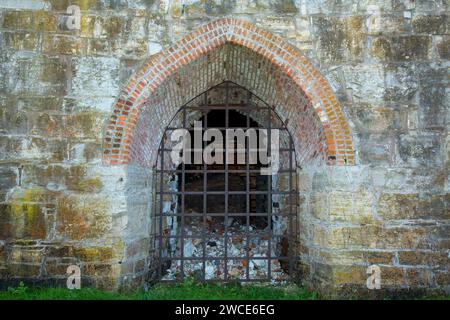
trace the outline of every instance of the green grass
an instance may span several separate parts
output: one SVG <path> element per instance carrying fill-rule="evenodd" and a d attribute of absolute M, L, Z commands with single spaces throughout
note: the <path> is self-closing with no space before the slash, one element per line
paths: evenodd
<path fill-rule="evenodd" d="M 202 284 L 194 282 L 192 279 L 187 279 L 182 283 L 173 285 L 159 284 L 150 288 L 147 293 L 142 290 L 128 293 L 123 293 L 104 291 L 92 288 L 83 288 L 80 290 L 72 290 L 57 287 L 51 288 L 28 287 L 22 283 L 16 287 L 11 287 L 6 290 L 0 292 L 0 300 L 223 300 L 314 300 L 319 299 L 317 294 L 294 285 L 274 287 L 266 284 L 252 285 L 228 284 Z M 417 300 L 450 300 L 450 295 L 418 297 Z M 386 301 L 393 298 L 386 297 Z"/>
<path fill-rule="evenodd" d="M 91 288 L 83 288 L 79 290 L 69 290 L 65 288 L 39 288 L 35 287 L 29 288 L 22 283 L 18 286 L 14 288 L 9 288 L 5 291 L 0 291 L 0 300 L 202 300 L 219 300 L 223 299 L 236 300 L 304 300 L 317 299 L 317 295 L 302 288 L 295 286 L 276 287 L 265 285 L 213 284 L 199 284 L 189 279 L 182 283 L 174 285 L 169 285 L 159 284 L 149 289 L 148 292 L 141 291 L 132 293 L 120 293 L 104 291 Z"/>

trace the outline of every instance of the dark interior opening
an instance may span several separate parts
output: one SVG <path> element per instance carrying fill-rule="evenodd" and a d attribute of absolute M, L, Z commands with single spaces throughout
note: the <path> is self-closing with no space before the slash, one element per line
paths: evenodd
<path fill-rule="evenodd" d="M 157 278 L 163 281 L 179 281 L 187 276 L 193 276 L 203 281 L 285 281 L 292 272 L 295 265 L 294 235 L 297 229 L 296 215 L 295 156 L 291 137 L 273 109 L 245 88 L 231 82 L 225 82 L 199 95 L 182 107 L 167 128 L 159 150 L 157 177 L 156 208 L 154 228 L 157 268 Z M 240 163 L 227 161 L 211 164 L 203 158 L 205 147 L 214 141 L 196 141 L 194 131 L 201 124 L 201 136 L 209 129 L 213 128 L 221 131 L 223 139 L 222 148 L 226 145 L 226 129 L 242 129 L 245 133 L 249 129 L 255 129 L 256 143 L 256 161 L 252 156 L 247 135 L 243 146 L 235 142 L 233 156 L 237 161 L 236 149 L 240 148 L 245 159 Z M 267 153 L 267 148 L 261 148 L 261 129 L 267 133 L 274 128 L 280 131 L 280 171 L 265 176 L 261 170 L 268 164 L 260 158 L 259 148 Z M 173 130 L 181 127 L 190 132 L 191 142 L 190 149 L 190 158 L 199 160 L 197 164 L 190 162 L 173 163 L 169 154 L 175 146 L 169 137 Z M 200 149 L 200 160 L 194 156 L 194 148 Z M 226 150 L 222 150 L 222 160 L 226 159 Z"/>
<path fill-rule="evenodd" d="M 193 195 L 185 197 L 184 209 L 186 213 L 202 214 L 205 209 L 207 219 L 211 228 L 220 228 L 222 222 L 231 227 L 236 224 L 245 225 L 246 205 L 246 194 L 231 194 L 228 198 L 227 210 L 226 210 L 225 195 L 209 194 L 204 200 L 202 196 Z M 218 192 L 227 190 L 230 191 L 246 191 L 246 164 L 228 164 L 228 171 L 233 172 L 228 174 L 228 185 L 226 185 L 224 172 L 215 172 L 218 171 L 225 171 L 225 164 L 214 164 L 210 165 L 206 165 L 207 175 L 206 191 Z M 204 164 L 185 164 L 185 190 L 193 192 L 202 192 L 204 188 L 204 182 L 203 173 L 195 172 L 191 173 L 188 171 L 202 171 Z M 219 128 L 225 138 L 226 118 L 226 110 L 212 110 L 198 120 L 204 124 L 204 129 L 213 128 Z M 249 117 L 249 122 L 247 127 L 247 116 L 234 110 L 228 110 L 228 128 L 259 128 L 258 123 Z M 268 199 L 266 194 L 250 194 L 249 213 L 263 213 L 267 214 L 267 203 Z M 267 177 L 256 173 L 251 173 L 249 183 L 249 191 L 267 191 L 269 186 Z M 263 229 L 267 228 L 268 221 L 267 217 L 261 216 L 251 216 L 249 222 L 253 229 Z M 201 217 L 188 217 L 185 221 L 186 224 L 193 224 L 201 222 Z M 225 220 L 207 214 L 225 214 L 226 211 L 230 214 L 236 216 L 230 216 Z M 262 167 L 259 162 L 256 164 L 249 164 L 249 170 L 258 170 Z M 178 190 L 182 190 L 182 174 L 178 173 Z M 181 206 L 181 199 L 179 199 L 179 206 Z M 222 158 L 225 159 L 225 151 Z M 204 209 L 204 201 L 207 203 Z M 181 170 L 181 164 L 178 169 Z M 248 142 L 246 141 L 246 149 Z"/>

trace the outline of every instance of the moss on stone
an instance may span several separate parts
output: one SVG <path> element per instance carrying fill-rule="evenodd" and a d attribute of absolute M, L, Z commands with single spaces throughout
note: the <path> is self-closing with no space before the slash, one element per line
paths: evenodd
<path fill-rule="evenodd" d="M 109 211 L 109 204 L 107 200 L 99 196 L 81 195 L 71 195 L 67 196 L 62 196 L 58 198 L 56 207 L 57 213 L 57 232 L 59 237 L 75 240 L 83 240 L 100 238 L 106 235 L 111 230 L 111 219 Z"/>
<path fill-rule="evenodd" d="M 79 186 L 80 191 L 87 192 L 97 192 L 101 190 L 103 186 L 103 184 L 100 178 L 88 178 L 90 179 L 85 179 L 81 181 L 80 182 L 78 186 Z"/>

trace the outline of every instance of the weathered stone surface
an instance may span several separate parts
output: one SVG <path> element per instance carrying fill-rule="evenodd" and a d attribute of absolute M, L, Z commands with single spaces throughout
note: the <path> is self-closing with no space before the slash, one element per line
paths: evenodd
<path fill-rule="evenodd" d="M 431 270 L 427 269 L 418 269 L 412 268 L 414 269 L 407 268 L 409 269 L 405 269 L 405 274 L 406 280 L 408 284 L 409 285 L 413 287 L 430 287 L 430 286 L 432 282 L 432 274 Z"/>
<path fill-rule="evenodd" d="M 440 58 L 444 60 L 450 60 L 450 48 L 449 50 L 450 44 L 450 36 L 443 36 L 440 38 L 438 38 L 436 46 L 437 52 Z"/>
<path fill-rule="evenodd" d="M 43 37 L 43 52 L 49 54 L 74 55 L 81 55 L 85 54 L 86 50 L 87 43 L 84 38 L 68 35 L 56 35 L 49 33 L 45 33 Z"/>
<path fill-rule="evenodd" d="M 18 1 L 6 0 L 0 3 L 0 219 L 0 279 L 57 281 L 64 286 L 68 264 L 79 264 L 85 274 L 82 284 L 108 288 L 136 288 L 141 284 L 153 260 L 149 254 L 152 241 L 154 180 L 152 170 L 132 165 L 124 167 L 102 165 L 102 141 L 113 106 L 129 78 L 150 55 L 156 55 L 208 21 L 223 17 L 239 16 L 293 44 L 325 75 L 344 112 L 341 121 L 350 123 L 356 165 L 337 167 L 298 163 L 297 190 L 301 193 L 296 197 L 302 271 L 322 285 L 334 285 L 335 290 L 350 285 L 365 289 L 367 265 L 382 265 L 382 285 L 395 289 L 449 288 L 448 270 L 450 191 L 449 84 L 449 38 L 448 5 L 443 1 L 371 1 L 331 0 L 309 1 L 168 1 L 26 0 Z M 235 44 L 233 54 L 246 58 L 230 77 L 244 86 L 250 73 L 266 79 L 259 84 L 271 86 L 275 68 L 265 75 L 247 55 L 259 56 Z M 210 71 L 212 85 L 222 66 L 219 53 L 203 56 L 203 67 L 188 66 L 171 85 L 198 85 L 196 72 Z M 69 30 L 67 7 L 73 3 L 81 8 L 81 30 Z M 166 123 L 168 111 L 154 112 L 155 101 L 147 101 L 149 118 L 159 126 Z M 311 136 L 312 128 L 298 129 L 306 137 Z M 342 136 L 328 137 L 343 145 Z M 273 95 L 288 95 L 278 88 Z M 291 117 L 288 123 L 294 128 L 296 121 Z M 273 61 L 283 60 L 277 55 Z"/>
<path fill-rule="evenodd" d="M 326 193 L 322 192 L 317 192 L 312 194 L 311 195 L 310 201 L 311 209 L 311 213 L 314 217 L 318 219 L 325 220 L 327 219 L 329 214 L 328 211 L 329 211 L 328 196 Z"/>
<path fill-rule="evenodd" d="M 404 285 L 404 276 L 405 272 L 402 268 L 392 267 L 381 267 L 381 279 L 382 286 L 400 287 L 400 286 Z"/>
<path fill-rule="evenodd" d="M 424 60 L 429 58 L 432 40 L 430 36 L 423 36 L 415 35 L 413 36 L 381 37 L 377 37 L 372 40 L 370 51 L 373 56 L 383 61 L 401 61 Z"/>
<path fill-rule="evenodd" d="M 5 240 L 13 238 L 18 239 L 45 239 L 46 234 L 45 218 L 42 205 L 30 203 L 26 204 L 15 204 L 7 205 L 3 204 L 0 206 L 2 227 L 0 234 L 1 239 L 5 239 Z"/>
<path fill-rule="evenodd" d="M 386 65 L 385 72 L 385 78 L 386 86 L 384 98 L 387 101 L 391 101 L 395 103 L 402 102 L 410 102 L 415 99 L 416 94 L 419 89 L 419 78 L 417 74 L 417 70 L 414 64 L 404 63 L 399 64 L 390 64 Z"/>
<path fill-rule="evenodd" d="M 62 58 L 54 57 L 15 54 L 10 57 L 9 61 L 10 67 L 1 71 L 5 73 L 5 79 L 7 79 L 7 89 L 8 93 L 16 93 L 24 96 L 29 95 L 56 95 L 64 93 L 67 85 L 66 75 L 67 67 L 67 61 Z"/>
<path fill-rule="evenodd" d="M 395 254 L 394 252 L 387 251 L 353 250 L 344 250 L 339 252 L 329 251 L 331 250 L 323 251 L 318 251 L 310 250 L 309 254 L 315 258 L 313 259 L 319 259 L 323 263 L 328 263 L 332 265 L 342 265 L 346 266 L 353 265 L 371 265 L 375 264 L 388 265 L 392 264 Z"/>
<path fill-rule="evenodd" d="M 422 128 L 433 129 L 443 129 L 450 121 L 450 94 L 447 85 L 430 84 L 428 85 L 424 84 L 420 92 L 419 122 Z"/>
<path fill-rule="evenodd" d="M 345 88 L 356 102 L 362 101 L 360 102 L 372 103 L 379 105 L 383 101 L 385 90 L 384 68 L 378 64 L 359 64 L 357 65 L 352 65 L 343 67 L 346 87 Z"/>
<path fill-rule="evenodd" d="M 100 237 L 105 237 L 111 229 L 111 218 L 108 214 L 109 202 L 100 196 L 81 195 L 83 196 L 74 195 L 70 196 L 62 196 L 57 201 L 56 209 L 58 213 L 57 219 L 57 237 L 76 240 L 89 239 L 94 239 Z"/>
<path fill-rule="evenodd" d="M 330 230 L 321 230 L 314 235 L 318 244 L 331 248 L 341 248 L 352 249 L 363 248 L 396 249 L 419 248 L 427 248 L 427 235 L 425 229 L 418 227 L 398 227 L 384 228 L 379 225 L 373 224 L 351 227 L 335 227 Z"/>
<path fill-rule="evenodd" d="M 414 219 L 430 219 L 434 220 L 441 219 L 448 219 L 450 213 L 446 204 L 448 196 L 444 195 L 439 196 L 435 195 L 402 194 L 393 194 L 383 193 L 380 197 L 377 212 L 380 217 L 391 220 Z"/>
<path fill-rule="evenodd" d="M 408 165 L 414 166 L 423 165 L 437 165 L 441 164 L 442 160 L 440 152 L 441 152 L 441 148 L 440 139 L 439 135 L 433 134 L 428 134 L 424 135 L 419 134 L 415 135 L 400 135 L 399 140 L 399 155 L 402 161 L 403 161 Z"/>
<path fill-rule="evenodd" d="M 419 251 L 404 251 L 399 253 L 399 263 L 403 265 L 425 265 L 445 268 L 450 262 L 450 259 L 447 252 L 441 252 Z"/>
<path fill-rule="evenodd" d="M 29 51 L 33 50 L 37 47 L 39 39 L 39 35 L 37 33 L 25 32 L 2 32 L 1 37 L 4 42 L 6 48 L 18 50 L 29 50 Z"/>
<path fill-rule="evenodd" d="M 393 162 L 395 157 L 394 148 L 394 137 L 389 134 L 361 134 L 360 139 L 361 142 L 360 147 L 360 151 L 361 159 L 364 163 L 375 164 L 381 164 L 388 165 Z"/>
<path fill-rule="evenodd" d="M 352 222 L 364 225 L 372 223 L 373 219 L 371 209 L 371 203 L 373 200 L 373 196 L 363 191 L 354 193 L 344 192 L 337 192 L 335 191 L 330 194 L 329 201 L 330 210 L 329 213 L 329 220 L 335 222 Z"/>
<path fill-rule="evenodd" d="M 14 161 L 20 159 L 23 161 L 28 160 L 46 159 L 47 160 L 60 161 L 64 159 L 66 155 L 66 143 L 60 139 L 45 139 L 36 137 L 28 136 L 25 138 L 16 137 L 0 136 L 0 160 Z"/>
<path fill-rule="evenodd" d="M 412 24 L 413 32 L 417 33 L 436 34 L 446 34 L 448 31 L 448 24 L 446 15 L 419 15 L 412 18 Z"/>
<path fill-rule="evenodd" d="M 78 260 L 82 262 L 93 263 L 104 263 L 109 261 L 115 258 L 117 253 L 114 246 L 104 247 L 87 246 L 83 247 L 68 246 L 62 246 L 54 245 L 56 246 L 49 247 L 46 254 L 48 257 L 55 258 L 63 258 L 70 257 Z"/>
<path fill-rule="evenodd" d="M 374 35 L 395 34 L 404 33 L 407 29 L 407 25 L 406 20 L 403 15 L 398 13 L 396 14 L 383 13 L 379 12 L 374 12 L 366 19 L 367 30 L 369 34 Z"/>
<path fill-rule="evenodd" d="M 402 128 L 404 125 L 402 117 L 404 117 L 400 112 L 392 108 L 380 107 L 376 107 L 369 104 L 363 104 L 361 105 L 353 105 L 349 112 L 352 116 L 352 120 L 357 128 L 359 132 L 382 132 L 386 131 L 390 129 Z"/>
<path fill-rule="evenodd" d="M 316 31 L 319 36 L 319 43 L 322 55 L 320 58 L 324 61 L 328 61 L 331 63 L 335 63 L 345 61 L 357 61 L 361 59 L 363 50 L 363 45 L 366 36 L 363 30 L 363 18 L 358 16 L 353 16 L 353 17 L 341 19 L 327 18 L 319 17 L 313 21 L 315 31 Z"/>

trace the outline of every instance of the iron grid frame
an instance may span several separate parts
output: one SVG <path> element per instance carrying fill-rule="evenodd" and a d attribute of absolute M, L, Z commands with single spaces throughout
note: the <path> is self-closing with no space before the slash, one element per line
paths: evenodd
<path fill-rule="evenodd" d="M 286 270 L 289 277 L 293 275 L 299 260 L 298 253 L 298 228 L 297 207 L 298 193 L 296 187 L 297 178 L 294 147 L 291 135 L 285 126 L 272 126 L 272 118 L 276 116 L 278 124 L 282 122 L 274 110 L 267 104 L 248 90 L 232 82 L 227 81 L 204 92 L 180 108 L 176 116 L 181 113 L 182 117 L 182 126 L 171 126 L 172 122 L 166 127 L 163 138 L 158 150 L 158 160 L 155 169 L 155 196 L 152 234 L 156 279 L 165 282 L 177 282 L 185 278 L 185 263 L 191 261 L 201 261 L 202 267 L 199 280 L 203 282 L 218 282 L 228 281 L 251 282 L 272 281 L 271 265 L 273 260 L 279 263 L 283 262 L 288 265 Z M 201 169 L 186 169 L 186 165 L 183 161 L 178 168 L 165 168 L 165 154 L 173 150 L 166 147 L 165 142 L 170 131 L 181 128 L 189 130 L 193 129 L 187 122 L 188 111 L 200 111 L 204 118 L 202 130 L 213 128 L 221 130 L 230 129 L 241 129 L 245 130 L 252 128 L 250 111 L 262 111 L 267 111 L 267 125 L 259 125 L 256 129 L 267 129 L 267 139 L 271 141 L 271 129 L 285 130 L 288 137 L 288 148 L 279 148 L 279 152 L 285 152 L 289 153 L 288 168 L 279 169 L 278 174 L 288 175 L 288 183 L 287 190 L 273 190 L 273 176 L 267 175 L 267 190 L 252 191 L 250 187 L 250 175 L 260 173 L 259 169 L 252 168 L 248 160 L 250 150 L 247 142 L 245 149 L 245 169 L 230 169 L 226 160 L 222 169 L 210 168 L 214 165 L 208 165 L 202 160 Z M 224 256 L 206 256 L 207 217 L 224 217 Z M 228 252 L 228 226 L 226 222 L 231 217 L 245 217 L 245 256 L 230 256 Z M 250 256 L 250 239 L 263 239 L 267 238 L 268 244 L 268 255 L 261 257 Z M 201 241 L 203 252 L 201 257 L 189 257 L 184 254 L 184 242 L 190 239 L 197 239 Z M 185 209 L 186 196 L 197 195 L 203 197 L 203 213 L 187 213 Z M 206 279 L 206 261 L 218 261 L 224 263 L 223 278 Z M 267 276 L 254 279 L 250 277 L 250 260 L 267 260 Z M 203 174 L 203 191 L 186 191 L 186 174 L 199 173 Z M 208 195 L 224 195 L 225 203 L 224 212 L 207 212 Z M 240 195 L 246 198 L 246 212 L 228 212 L 229 195 Z M 223 173 L 225 178 L 223 191 L 208 191 L 208 175 L 212 173 Z M 266 196 L 267 202 L 267 212 L 250 212 L 250 198 L 253 194 Z M 225 110 L 225 127 L 214 126 L 208 127 L 207 113 L 213 110 Z M 229 191 L 229 174 L 245 174 L 246 180 L 245 191 Z M 202 217 L 201 232 L 196 235 L 185 235 L 185 218 Z M 214 104 L 208 103 L 208 92 L 220 86 L 225 86 L 225 104 Z M 233 278 L 229 276 L 228 264 L 233 261 L 243 261 L 246 268 L 244 278 Z M 229 118 L 230 110 L 243 110 L 246 118 L 246 126 L 230 127 Z M 239 88 L 247 91 L 247 100 L 241 104 L 229 103 L 230 91 L 234 88 Z M 263 232 L 250 229 L 250 217 L 266 217 L 268 229 Z M 288 209 L 283 212 L 274 211 L 273 195 L 288 196 Z M 285 234 L 275 234 L 273 228 L 273 218 L 287 217 L 287 225 Z M 182 206 L 173 213 L 164 212 L 164 202 L 167 197 L 175 197 Z M 180 264 L 180 275 L 172 280 L 164 279 L 167 266 L 174 262 Z M 179 231 L 175 237 L 169 234 L 168 226 L 164 223 L 168 217 L 175 217 L 179 223 Z M 177 191 L 167 191 L 164 187 L 167 182 L 168 176 L 178 176 L 181 180 Z M 278 243 L 287 238 L 288 248 L 287 254 L 279 254 L 277 250 L 273 250 L 272 241 L 278 239 Z M 171 256 L 168 252 L 169 243 L 171 239 L 175 239 L 180 254 Z M 192 107 L 190 103 L 203 95 L 203 104 Z M 257 100 L 258 104 L 252 103 L 252 98 Z M 207 145 L 204 141 L 203 148 Z M 270 156 L 270 147 L 268 151 Z"/>

